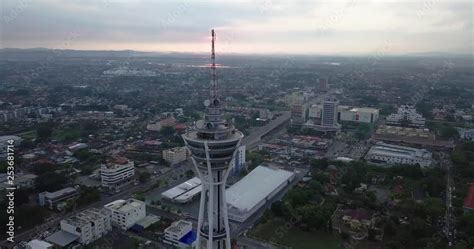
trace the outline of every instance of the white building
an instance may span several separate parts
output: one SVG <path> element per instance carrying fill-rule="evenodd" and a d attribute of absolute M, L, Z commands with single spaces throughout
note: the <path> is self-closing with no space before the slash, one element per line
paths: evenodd
<path fill-rule="evenodd" d="M 168 200 L 179 203 L 186 203 L 194 199 L 194 197 L 195 197 L 200 194 L 201 190 L 202 190 L 201 181 L 198 177 L 194 177 L 194 178 L 188 180 L 162 193 L 161 194 L 162 197 Z"/>
<path fill-rule="evenodd" d="M 162 155 L 163 155 L 163 159 L 168 162 L 172 165 L 186 160 L 188 155 L 187 152 L 188 154 L 186 147 L 177 147 L 166 150 L 163 150 Z"/>
<path fill-rule="evenodd" d="M 61 209 L 61 203 L 65 203 L 68 200 L 76 197 L 80 194 L 79 193 L 78 189 L 72 187 L 68 187 L 54 192 L 48 192 L 46 191 L 38 194 L 38 199 L 40 207 L 41 206 L 46 206 L 50 209 Z"/>
<path fill-rule="evenodd" d="M 322 113 L 322 105 L 318 104 L 314 104 L 309 107 L 308 117 L 312 119 L 321 119 Z"/>
<path fill-rule="evenodd" d="M 188 221 L 183 220 L 179 220 L 172 223 L 169 227 L 164 230 L 164 237 L 163 242 L 177 247 L 178 248 L 188 248 L 193 246 L 196 239 L 196 234 L 192 230 L 192 223 Z"/>
<path fill-rule="evenodd" d="M 239 222 L 243 222 L 251 216 L 273 197 L 277 194 L 294 179 L 295 173 L 272 167 L 258 166 L 246 176 L 226 190 L 227 202 L 229 219 L 234 220 Z"/>
<path fill-rule="evenodd" d="M 123 157 L 119 157 L 114 159 L 114 160 L 102 165 L 100 173 L 101 175 L 101 186 L 112 189 L 117 188 L 126 184 L 133 182 L 134 180 L 135 171 L 134 162 Z"/>
<path fill-rule="evenodd" d="M 354 122 L 367 123 L 371 124 L 376 122 L 378 120 L 379 116 L 379 110 L 374 108 L 365 108 L 367 107 L 362 108 L 354 107 L 356 108 L 352 108 L 345 110 L 340 110 L 339 112 L 339 116 L 341 121 L 350 121 Z"/>
<path fill-rule="evenodd" d="M 53 245 L 47 242 L 40 240 L 35 239 L 30 241 L 29 241 L 26 246 L 26 249 L 53 249 Z"/>
<path fill-rule="evenodd" d="M 397 113 L 393 113 L 386 117 L 387 124 L 392 125 L 402 126 L 417 127 L 424 127 L 425 123 L 425 119 L 421 114 L 417 113 L 415 107 L 407 105 L 403 105 L 398 108 L 398 109 Z"/>
<path fill-rule="evenodd" d="M 111 222 L 111 218 L 110 214 L 104 211 L 99 209 L 94 208 L 92 209 L 88 209 L 77 214 L 71 217 L 64 219 L 60 221 L 60 226 L 62 231 L 75 235 L 79 237 L 78 242 L 84 245 L 90 244 L 92 242 L 103 237 L 105 235 L 112 230 Z"/>
<path fill-rule="evenodd" d="M 128 230 L 131 227 L 138 221 L 142 219 L 146 216 L 146 205 L 144 202 L 134 199 L 129 199 L 127 200 L 117 200 L 105 205 L 104 207 L 106 211 L 112 218 L 112 225 L 120 228 L 124 230 Z"/>
<path fill-rule="evenodd" d="M 388 164 L 401 164 L 414 165 L 418 164 L 422 167 L 429 167 L 432 162 L 432 153 L 424 149 L 420 149 L 383 143 L 384 142 L 378 142 L 377 144 L 372 146 L 366 155 L 366 159 L 370 161 L 383 163 Z"/>
<path fill-rule="evenodd" d="M 474 129 L 467 129 L 461 128 L 457 128 L 460 138 L 467 140 L 474 141 Z"/>

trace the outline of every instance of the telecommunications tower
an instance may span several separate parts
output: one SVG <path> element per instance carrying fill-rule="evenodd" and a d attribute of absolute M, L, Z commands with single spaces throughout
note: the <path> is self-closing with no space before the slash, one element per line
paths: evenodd
<path fill-rule="evenodd" d="M 230 249 L 231 245 L 229 223 L 228 218 L 225 188 L 227 178 L 229 174 L 232 161 L 235 160 L 236 149 L 239 147 L 243 134 L 222 118 L 222 105 L 218 90 L 215 57 L 215 46 L 216 36 L 214 30 L 210 31 L 212 36 L 211 41 L 212 46 L 211 57 L 211 76 L 209 93 L 209 97 L 203 102 L 206 108 L 204 118 L 205 119 L 197 121 L 194 127 L 183 135 L 183 138 L 187 147 L 191 154 L 191 158 L 199 178 L 201 179 L 202 185 L 198 222 L 197 241 L 197 248 L 218 249 Z"/>

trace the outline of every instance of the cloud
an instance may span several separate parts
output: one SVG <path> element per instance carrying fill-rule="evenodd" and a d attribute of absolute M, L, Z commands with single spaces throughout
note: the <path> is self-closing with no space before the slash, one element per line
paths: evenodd
<path fill-rule="evenodd" d="M 389 40 L 394 45 L 390 53 L 420 52 L 438 51 L 442 52 L 473 53 L 473 2 L 454 2 L 438 0 L 416 1 L 341 1 L 327 2 L 309 1 L 289 2 L 268 0 L 227 2 L 190 0 L 176 1 L 158 1 L 98 0 L 72 1 L 50 0 L 37 1 L 29 0 L 3 0 L 2 5 L 1 42 L 3 47 L 57 47 L 74 34 L 74 39 L 69 42 L 70 48 L 85 49 L 131 49 L 151 51 L 170 51 L 195 52 L 208 51 L 208 33 L 211 28 L 216 28 L 221 52 L 288 53 L 370 53 Z"/>

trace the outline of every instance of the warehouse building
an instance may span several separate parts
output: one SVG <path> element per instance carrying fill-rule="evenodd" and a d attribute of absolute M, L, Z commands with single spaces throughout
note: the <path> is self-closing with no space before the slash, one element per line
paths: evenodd
<path fill-rule="evenodd" d="M 283 189 L 294 179 L 295 175 L 294 173 L 274 167 L 258 166 L 246 176 L 226 190 L 226 194 L 229 219 L 240 222 L 243 222 L 251 216 L 273 197 Z"/>
<path fill-rule="evenodd" d="M 432 153 L 427 150 L 389 144 L 379 142 L 372 146 L 366 155 L 366 159 L 370 161 L 378 163 L 391 164 L 401 164 L 414 165 L 418 164 L 422 167 L 427 167 L 431 166 L 432 160 Z"/>

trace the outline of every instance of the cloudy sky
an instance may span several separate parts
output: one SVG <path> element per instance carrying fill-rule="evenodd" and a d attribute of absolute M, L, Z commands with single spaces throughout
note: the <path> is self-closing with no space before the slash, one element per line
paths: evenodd
<path fill-rule="evenodd" d="M 363 0 L 301 1 L 265 0 L 244 1 L 166 0 L 162 1 L 140 0 L 1 0 L 0 46 L 4 48 L 9 47 L 25 48 L 38 47 L 69 49 L 120 50 L 128 49 L 148 51 L 204 52 L 209 50 L 209 30 L 215 27 L 218 37 L 217 51 L 223 53 L 280 53 L 303 54 L 354 54 L 375 53 L 398 54 L 431 52 L 474 53 L 473 40 L 474 5 L 472 1 L 440 0 L 414 0 L 392 1 Z"/>

